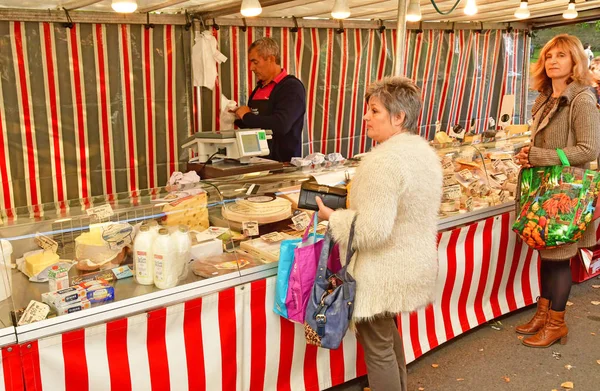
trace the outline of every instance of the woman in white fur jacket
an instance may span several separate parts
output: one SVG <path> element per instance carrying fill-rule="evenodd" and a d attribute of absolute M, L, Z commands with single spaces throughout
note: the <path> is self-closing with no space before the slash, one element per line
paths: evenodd
<path fill-rule="evenodd" d="M 354 247 L 357 251 L 348 269 L 356 281 L 356 293 L 353 317 L 356 326 L 357 336 L 364 349 L 370 387 L 372 391 L 406 391 L 406 366 L 401 339 L 394 320 L 397 314 L 416 310 L 432 302 L 437 274 L 437 227 L 442 185 L 442 168 L 436 153 L 417 132 L 417 122 L 421 109 L 420 91 L 413 81 L 402 77 L 388 77 L 370 85 L 366 94 L 368 110 L 364 118 L 368 136 L 379 144 L 362 160 L 352 181 L 349 196 L 349 209 L 332 211 L 317 198 L 320 218 L 329 220 L 329 231 L 342 250 L 346 248 L 351 224 L 356 215 Z"/>

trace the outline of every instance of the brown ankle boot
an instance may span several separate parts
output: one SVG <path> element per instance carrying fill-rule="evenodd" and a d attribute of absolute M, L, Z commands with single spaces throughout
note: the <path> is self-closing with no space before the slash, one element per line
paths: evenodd
<path fill-rule="evenodd" d="M 527 323 L 522 325 L 517 326 L 515 330 L 518 333 L 528 335 L 532 335 L 539 331 L 543 327 L 546 322 L 547 315 L 550 304 L 550 300 L 540 297 L 537 303 L 537 310 L 535 314 L 531 320 Z"/>
<path fill-rule="evenodd" d="M 543 328 L 538 331 L 535 335 L 525 339 L 522 341 L 524 345 L 531 347 L 538 347 L 543 348 L 548 347 L 559 340 L 561 345 L 566 344 L 567 340 L 568 329 L 564 321 L 565 311 L 557 311 L 549 310 L 547 321 Z"/>

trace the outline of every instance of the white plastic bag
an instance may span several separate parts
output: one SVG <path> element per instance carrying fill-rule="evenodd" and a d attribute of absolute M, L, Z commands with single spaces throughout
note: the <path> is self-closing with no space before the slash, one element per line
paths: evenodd
<path fill-rule="evenodd" d="M 230 130 L 234 129 L 234 122 L 236 119 L 236 115 L 230 111 L 237 109 L 237 102 L 232 100 L 227 99 L 222 93 L 221 96 L 221 101 L 220 124 L 220 130 Z"/>

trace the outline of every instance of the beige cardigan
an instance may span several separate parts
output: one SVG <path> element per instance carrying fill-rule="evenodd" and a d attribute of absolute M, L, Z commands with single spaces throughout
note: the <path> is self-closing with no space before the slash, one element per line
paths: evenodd
<path fill-rule="evenodd" d="M 540 122 L 540 117 L 551 92 L 540 94 L 533 105 L 532 111 L 533 115 L 532 136 L 533 144 L 529 153 L 529 160 L 532 166 L 548 166 L 561 164 L 555 149 L 563 149 L 572 166 L 585 167 L 588 163 L 597 159 L 600 153 L 600 116 L 595 99 L 592 94 L 582 93 L 575 101 L 571 108 L 572 112 L 571 139 L 569 139 L 569 108 L 572 101 L 578 94 L 590 88 L 572 81 L 567 87 L 562 94 L 557 105 Z M 545 260 L 564 260 L 573 257 L 577 252 L 578 248 L 596 245 L 596 238 L 594 230 L 590 229 L 584 235 L 580 242 L 549 250 L 540 250 L 540 257 Z"/>

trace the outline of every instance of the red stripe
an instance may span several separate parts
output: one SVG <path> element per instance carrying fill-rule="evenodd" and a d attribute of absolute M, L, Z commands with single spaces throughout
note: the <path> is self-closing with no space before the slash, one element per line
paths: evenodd
<path fill-rule="evenodd" d="M 317 68 L 320 56 L 317 44 L 317 29 L 311 29 L 311 33 L 312 51 L 313 55 L 311 57 L 311 71 L 309 79 L 310 81 L 310 85 L 308 97 L 308 132 L 309 150 L 311 154 L 313 150 L 313 134 L 315 125 L 314 122 L 314 111 L 316 91 L 316 82 Z"/>
<path fill-rule="evenodd" d="M 188 390 L 206 391 L 206 380 L 204 350 L 202 336 L 202 323 L 201 319 L 202 303 L 202 298 L 199 298 L 185 303 L 184 322 L 184 333 L 186 361 L 188 377 Z"/>
<path fill-rule="evenodd" d="M 83 95 L 81 81 L 81 74 L 82 70 L 80 68 L 78 46 L 77 28 L 70 28 L 70 35 L 71 51 L 73 70 L 73 76 L 75 92 L 75 101 L 77 116 L 76 122 L 79 148 L 81 192 L 81 197 L 85 198 L 89 197 L 87 181 L 88 183 L 87 172 L 87 142 L 85 132 L 83 105 Z"/>
<path fill-rule="evenodd" d="M 130 185 L 130 191 L 137 190 L 136 181 L 134 142 L 133 125 L 132 99 L 131 90 L 131 82 L 130 77 L 131 71 L 129 61 L 129 55 L 127 25 L 121 25 L 121 33 L 123 48 L 122 47 L 123 52 L 124 80 L 125 94 L 124 98 L 126 105 L 126 115 L 128 158 L 129 163 Z"/>
<path fill-rule="evenodd" d="M 476 70 L 473 75 L 474 80 L 471 78 L 471 89 L 469 97 L 469 105 L 467 113 L 467 118 L 466 129 L 469 130 L 470 128 L 473 111 L 474 106 L 478 100 L 475 97 L 475 92 L 477 84 L 484 81 L 483 75 L 478 76 L 478 70 L 482 68 L 479 67 L 479 49 L 480 33 L 475 31 L 475 45 L 474 54 L 475 68 Z"/>
<path fill-rule="evenodd" d="M 340 72 L 340 77 L 338 99 L 338 108 L 336 124 L 337 133 L 336 140 L 336 145 L 335 152 L 341 153 L 341 146 L 343 134 L 342 135 L 344 107 L 346 90 L 346 78 L 348 55 L 347 38 L 347 34 L 343 33 L 341 38 L 342 38 L 341 46 L 342 52 L 342 64 Z"/>
<path fill-rule="evenodd" d="M 372 61 L 373 43 L 374 31 L 369 29 L 369 40 L 367 52 L 367 61 L 365 69 L 365 76 L 364 83 L 366 89 L 371 82 L 371 69 Z M 360 153 L 364 153 L 366 148 L 366 140 L 367 136 L 366 125 L 363 120 L 361 131 L 361 138 Z M 366 110 L 366 101 L 364 107 L 363 112 L 367 111 Z"/>
<path fill-rule="evenodd" d="M 32 115 L 30 111 L 27 80 L 28 76 L 25 69 L 25 64 L 22 33 L 21 28 L 21 22 L 14 22 L 15 43 L 17 54 L 19 79 L 21 90 L 21 101 L 23 108 L 22 119 L 25 129 L 25 133 L 27 148 L 27 153 L 29 182 L 31 197 L 31 205 L 39 205 L 38 194 L 36 179 L 37 177 L 35 165 L 35 150 L 33 146 L 32 123 L 31 125 Z"/>
<path fill-rule="evenodd" d="M 456 256 L 458 239 L 462 229 L 456 229 L 451 232 L 450 239 L 446 249 L 448 262 L 447 269 L 447 275 L 445 285 L 443 291 L 441 307 L 443 317 L 443 321 L 446 334 L 446 340 L 454 339 L 454 333 L 452 327 L 452 323 L 450 314 L 451 310 L 450 306 L 451 302 L 452 290 L 453 292 L 457 271 L 457 258 Z"/>
<path fill-rule="evenodd" d="M 221 64 L 218 62 L 216 62 L 217 72 L 217 76 L 215 80 L 215 87 L 213 93 L 215 104 L 215 111 L 214 109 L 216 129 L 221 129 L 220 121 L 221 103 L 221 96 L 219 75 L 221 72 Z M 219 40 L 219 30 L 213 29 L 213 35 L 216 40 L 218 46 Z M 220 50 L 219 46 L 217 49 Z"/>
<path fill-rule="evenodd" d="M 290 67 L 288 59 L 289 58 L 288 53 L 289 42 L 288 39 L 289 29 L 287 28 L 282 28 L 282 48 L 283 52 L 282 54 L 283 60 L 283 64 L 288 72 L 289 74 L 290 70 Z M 297 69 L 295 72 L 298 73 Z"/>
<path fill-rule="evenodd" d="M 254 85 L 253 80 L 253 74 L 249 66 L 248 65 L 247 70 L 247 89 L 250 93 L 253 89 Z M 253 30 L 252 27 L 247 27 L 247 37 L 246 48 L 250 47 L 250 46 L 253 41 L 252 34 Z"/>
<path fill-rule="evenodd" d="M 219 322 L 221 350 L 222 380 L 222 391 L 236 390 L 237 376 L 237 348 L 236 344 L 237 336 L 237 332 L 235 304 L 235 287 L 224 291 L 219 292 L 218 312 Z"/>
<path fill-rule="evenodd" d="M 429 30 L 428 35 L 428 45 L 426 59 L 426 66 L 424 70 L 424 74 L 421 85 L 421 99 L 424 103 L 426 100 L 426 95 L 429 89 L 429 85 L 430 73 L 431 67 L 430 67 L 433 45 L 433 30 Z M 417 128 L 420 132 L 424 114 L 429 108 L 424 106 L 419 116 L 417 124 Z"/>
<path fill-rule="evenodd" d="M 478 224 L 473 224 L 469 227 L 464 246 L 465 254 L 465 271 L 463 283 L 458 302 L 458 315 L 462 331 L 465 332 L 471 329 L 467 314 L 467 301 L 468 299 L 474 272 L 474 242 L 476 231 L 478 227 Z"/>
<path fill-rule="evenodd" d="M 173 73 L 173 54 L 172 31 L 173 25 L 167 25 L 166 30 L 167 65 L 167 96 L 168 118 L 168 125 L 169 147 L 168 155 L 169 165 L 169 177 L 175 170 L 175 154 L 176 156 L 175 148 L 176 148 L 174 139 L 175 137 L 173 105 L 174 96 Z"/>
<path fill-rule="evenodd" d="M 460 119 L 462 111 L 462 106 L 464 93 L 466 82 L 466 73 L 467 69 L 470 59 L 471 39 L 468 40 L 467 45 L 466 51 L 464 51 L 464 57 L 463 55 L 464 35 L 465 33 L 462 29 L 460 32 L 461 41 L 460 39 L 461 61 L 459 64 L 459 72 L 457 76 L 457 82 L 460 83 L 460 87 L 458 89 L 458 93 L 453 103 L 453 109 L 452 111 L 453 115 L 452 119 L 451 124 L 458 123 Z M 455 93 L 457 90 L 455 87 Z"/>
<path fill-rule="evenodd" d="M 488 279 L 488 275 L 490 270 L 492 244 L 493 240 L 493 225 L 494 219 L 493 217 L 486 220 L 484 224 L 482 252 L 482 264 L 481 273 L 479 279 L 478 287 L 474 302 L 474 309 L 478 324 L 484 324 L 487 320 L 483 308 L 483 298 Z"/>
<path fill-rule="evenodd" d="M 267 342 L 266 329 L 267 325 L 266 320 L 265 304 L 266 298 L 266 278 L 252 283 L 251 286 L 250 307 L 251 315 L 251 338 L 250 342 L 251 346 L 250 359 L 250 385 L 249 390 L 262 390 L 264 385 L 266 366 L 266 346 Z"/>
<path fill-rule="evenodd" d="M 34 341 L 20 345 L 23 374 L 23 378 L 26 390 L 42 391 L 41 374 L 40 367 L 39 352 L 38 341 Z"/>
<path fill-rule="evenodd" d="M 233 96 L 232 99 L 240 103 L 239 89 L 239 85 L 240 81 L 239 78 L 238 61 L 239 63 L 238 54 L 238 28 L 232 25 L 231 30 L 231 39 L 232 55 L 233 59 L 232 64 Z"/>
<path fill-rule="evenodd" d="M 412 80 L 416 81 L 418 76 L 420 58 L 422 49 L 422 38 L 423 34 L 419 33 L 416 38 L 415 53 L 415 57 L 414 59 L 411 77 Z"/>
<path fill-rule="evenodd" d="M 166 340 L 166 308 L 164 308 L 148 313 L 147 334 L 147 347 L 151 384 L 152 390 L 161 391 L 170 391 L 169 367 L 167 355 Z"/>
<path fill-rule="evenodd" d="M 56 89 L 53 56 L 54 51 L 53 51 L 51 35 L 50 24 L 46 22 L 43 23 L 45 52 L 46 56 L 46 68 L 48 84 L 48 88 L 49 108 L 51 116 L 51 137 L 54 156 L 54 163 L 56 175 L 56 184 L 58 201 L 64 201 L 65 198 L 63 186 L 63 178 L 60 148 L 60 138 L 58 126 L 58 119 L 56 97 L 57 96 Z"/>
<path fill-rule="evenodd" d="M 362 51 L 357 49 L 361 47 L 361 42 L 360 29 L 355 29 L 355 52 L 354 75 L 353 83 L 352 96 L 355 97 L 352 101 L 351 108 L 351 113 L 349 119 L 350 123 L 349 136 L 349 140 L 347 157 L 349 158 L 354 155 L 354 141 L 356 133 L 356 122 L 357 114 L 356 116 L 357 105 L 358 87 L 359 89 L 358 83 L 360 66 L 362 61 Z"/>
<path fill-rule="evenodd" d="M 443 41 L 443 31 L 438 31 L 438 37 L 437 41 L 438 43 L 438 47 L 436 53 L 435 63 L 434 68 L 434 75 L 439 75 L 440 60 L 441 56 L 441 44 Z M 432 126 L 432 120 L 434 111 L 432 105 L 432 106 L 428 108 L 429 112 L 427 119 L 426 138 L 428 141 L 430 138 L 430 130 Z M 433 89 L 430 95 L 430 102 L 436 99 L 437 87 L 437 80 L 433 83 Z M 443 111 L 443 108 L 439 107 L 437 112 Z"/>
<path fill-rule="evenodd" d="M 434 309 L 432 303 L 425 309 L 425 316 L 428 342 L 431 350 L 439 345 L 437 338 L 435 327 L 435 314 Z"/>
<path fill-rule="evenodd" d="M 515 296 L 514 285 L 517 269 L 520 263 L 521 252 L 523 245 L 522 241 L 517 238 L 514 245 L 514 249 L 512 261 L 507 283 L 506 290 L 507 303 L 510 311 L 514 311 L 518 309 Z"/>
<path fill-rule="evenodd" d="M 419 336 L 419 327 L 418 314 L 415 310 L 409 314 L 409 320 L 410 338 L 415 360 L 423 354 L 420 343 Z"/>
<path fill-rule="evenodd" d="M 313 389 L 318 383 L 317 355 L 318 349 L 315 345 L 308 345 L 307 343 L 305 352 L 303 372 L 304 374 L 304 382 L 305 388 L 309 389 Z"/>
<path fill-rule="evenodd" d="M 461 66 L 462 66 L 464 56 L 463 43 L 462 39 L 463 37 L 461 29 L 458 33 L 459 53 L 458 62 L 456 71 L 456 75 L 454 77 L 454 82 L 452 94 L 450 101 L 450 109 L 449 114 L 448 127 L 453 126 L 454 122 L 455 114 L 456 96 L 460 87 L 459 88 Z M 453 46 L 448 49 L 452 50 Z"/>
<path fill-rule="evenodd" d="M 448 53 L 446 61 L 447 61 L 446 66 L 444 77 L 444 80 L 449 80 L 450 74 L 453 58 L 454 49 L 454 41 L 455 37 L 452 31 L 449 35 Z M 444 111 L 448 92 L 449 82 L 444 82 L 443 85 L 442 95 L 440 101 L 438 116 L 437 120 L 443 121 Z"/>
<path fill-rule="evenodd" d="M 101 129 L 104 142 L 102 146 L 103 150 L 104 164 L 104 171 L 107 194 L 113 194 L 112 164 L 111 163 L 111 149 L 112 147 L 109 142 L 110 138 L 108 124 L 111 119 L 109 113 L 107 103 L 107 90 L 106 92 L 107 81 L 105 65 L 103 31 L 103 25 L 97 23 L 96 28 L 96 33 L 97 39 L 96 44 L 97 50 L 98 64 L 99 84 L 101 112 Z M 57 144 L 54 149 L 59 148 Z"/>
<path fill-rule="evenodd" d="M 10 391 L 20 391 L 26 389 L 23 380 L 23 372 L 21 362 L 20 350 L 19 345 L 12 345 L 10 346 L 5 346 L 1 348 L 2 354 L 3 380 L 5 390 Z"/>
<path fill-rule="evenodd" d="M 405 47 L 406 49 L 404 55 L 404 66 L 403 75 L 407 75 L 408 63 L 409 47 L 411 34 L 407 28 L 407 31 L 405 39 Z M 395 33 L 394 36 L 396 35 Z"/>
<path fill-rule="evenodd" d="M 501 232 L 498 259 L 495 272 L 495 276 L 493 286 L 491 293 L 490 302 L 492 309 L 494 318 L 503 314 L 499 304 L 499 290 L 504 271 L 506 260 L 508 237 L 511 233 L 509 226 L 509 214 L 503 214 L 501 217 Z"/>
<path fill-rule="evenodd" d="M 152 60 L 151 55 L 150 40 L 151 36 L 150 33 L 151 29 L 143 28 L 144 38 L 144 73 L 146 90 L 145 88 L 146 111 L 147 119 L 147 152 L 148 156 L 147 173 L 149 180 L 150 189 L 156 187 L 154 179 L 155 166 L 154 155 L 154 147 L 153 110 L 152 104 L 153 100 L 152 92 L 151 63 Z"/>
<path fill-rule="evenodd" d="M 198 110 L 198 91 L 200 87 L 193 87 L 194 102 L 193 106 L 194 124 L 194 133 L 196 133 L 199 131 Z"/>
<path fill-rule="evenodd" d="M 5 164 L 0 164 L 0 172 L 2 184 L 2 191 L 4 204 L 4 208 L 8 210 L 12 209 L 10 189 L 10 181 L 8 175 L 7 164 L 3 163 Z M 5 153 L 4 147 L 6 142 L 4 139 L 4 132 L 2 118 L 2 113 L 0 110 L 0 162 L 7 162 L 7 157 Z"/>
<path fill-rule="evenodd" d="M 271 37 L 271 29 L 270 27 L 266 27 L 265 30 L 265 36 L 267 37 Z"/>
<path fill-rule="evenodd" d="M 386 54 L 386 45 L 387 47 L 386 37 L 385 33 L 381 35 L 381 44 L 378 63 L 377 80 L 380 80 L 383 76 L 385 68 Z M 371 147 L 374 147 L 376 143 L 372 138 L 371 143 Z"/>
<path fill-rule="evenodd" d="M 497 60 L 500 49 L 501 32 L 497 30 L 493 54 L 494 52 L 493 61 L 490 63 L 493 64 L 491 71 L 491 77 L 489 87 L 487 93 L 488 99 L 487 108 L 485 114 L 485 119 L 489 118 L 491 111 L 492 96 L 495 85 L 495 80 L 497 68 L 498 64 L 497 65 Z M 484 130 L 488 125 L 484 125 Z"/>
<path fill-rule="evenodd" d="M 334 350 L 330 350 L 330 371 L 331 373 L 332 387 L 345 382 L 345 370 L 344 355 L 344 351 L 343 340 L 339 348 Z"/>
<path fill-rule="evenodd" d="M 298 76 L 298 78 L 301 78 L 301 69 L 300 65 L 301 63 L 300 59 L 301 59 L 303 40 L 301 39 L 303 38 L 302 33 L 303 29 L 299 29 L 297 33 L 296 34 L 296 46 L 295 69 L 296 73 Z"/>
<path fill-rule="evenodd" d="M 112 390 L 120 390 L 127 391 L 132 389 L 127 346 L 127 331 L 128 323 L 127 319 L 121 319 L 107 323 L 106 328 L 106 344 L 111 386 Z"/>
<path fill-rule="evenodd" d="M 532 294 L 531 285 L 531 280 L 530 271 L 533 254 L 533 250 L 528 247 L 527 252 L 525 263 L 522 274 L 521 279 L 521 287 L 523 295 L 524 303 L 526 305 L 532 304 L 534 302 Z"/>
<path fill-rule="evenodd" d="M 501 100 L 504 95 L 505 95 L 506 91 L 506 85 L 508 81 L 507 78 L 508 64 L 508 60 L 506 55 L 505 54 L 504 62 L 503 71 L 501 79 L 501 83 L 502 87 L 501 90 L 501 94 L 499 95 L 500 99 L 497 106 L 496 118 L 498 118 L 500 114 L 501 108 Z M 496 128 L 498 128 L 498 124 L 497 123 Z"/>
<path fill-rule="evenodd" d="M 329 138 L 328 129 L 329 131 L 329 116 L 331 89 L 332 66 L 333 46 L 333 29 L 328 29 L 327 41 L 326 68 L 326 74 L 323 104 L 323 120 L 321 138 L 321 153 L 327 153 L 327 146 Z"/>
<path fill-rule="evenodd" d="M 484 105 L 484 100 L 483 96 L 485 87 L 485 83 L 488 67 L 488 58 L 489 44 L 490 32 L 489 31 L 485 33 L 485 38 L 483 52 L 482 56 L 483 58 L 483 62 L 481 75 L 482 79 L 479 90 L 478 99 L 478 104 L 476 128 L 478 134 L 480 128 L 483 132 L 485 122 L 485 118 L 481 118 L 481 112 Z M 482 123 L 479 122 L 481 119 Z"/>
<path fill-rule="evenodd" d="M 293 357 L 295 329 L 295 324 L 282 317 L 280 317 L 280 352 L 278 372 L 277 383 L 277 391 L 290 391 L 291 387 L 290 383 Z"/>
<path fill-rule="evenodd" d="M 66 333 L 62 335 L 62 353 L 64 362 L 65 384 L 66 391 L 73 390 L 88 390 L 89 384 L 87 362 L 85 352 L 85 329 L 75 331 Z"/>
<path fill-rule="evenodd" d="M 367 374 L 367 370 L 366 365 L 364 358 L 364 350 L 361 344 L 357 341 L 356 366 L 356 373 L 357 377 L 363 376 Z"/>

